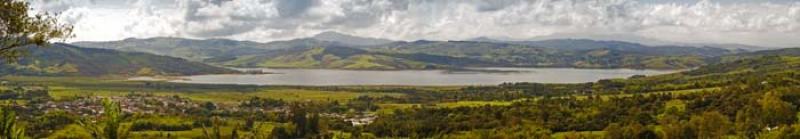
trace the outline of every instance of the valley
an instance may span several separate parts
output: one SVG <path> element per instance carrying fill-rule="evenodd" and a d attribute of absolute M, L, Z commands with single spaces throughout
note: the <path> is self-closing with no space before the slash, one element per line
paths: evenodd
<path fill-rule="evenodd" d="M 536 41 L 495 41 L 491 42 L 471 41 L 402 41 L 374 40 L 364 44 L 350 44 L 347 40 L 371 40 L 375 38 L 365 38 L 330 32 L 326 32 L 312 37 L 264 43 L 216 39 L 210 40 L 198 40 L 175 38 L 130 39 L 106 42 L 77 42 L 72 44 L 83 47 L 100 48 L 149 53 L 177 57 L 213 65 L 244 68 L 299 68 L 365 70 L 450 69 L 468 67 L 539 67 L 562 68 L 620 68 L 643 69 L 683 69 L 696 67 L 710 63 L 713 58 L 746 51 L 739 49 L 733 50 L 710 47 L 672 46 L 650 46 L 634 43 L 615 41 L 603 41 L 572 39 L 567 39 Z"/>
<path fill-rule="evenodd" d="M 103 108 L 100 102 L 108 99 L 124 103 L 123 112 L 133 114 L 122 125 L 130 125 L 130 138 L 204 138 L 208 132 L 230 137 L 236 136 L 243 137 L 275 136 L 287 128 L 291 131 L 285 136 L 296 136 L 298 119 L 288 118 L 301 110 L 316 118 L 302 119 L 317 122 L 319 133 L 305 133 L 305 136 L 323 136 L 334 138 L 431 137 L 440 138 L 467 138 L 471 136 L 484 136 L 512 138 L 518 137 L 563 138 L 615 136 L 631 136 L 651 132 L 664 135 L 719 136 L 678 132 L 672 130 L 694 130 L 696 125 L 685 122 L 709 118 L 731 117 L 731 124 L 748 124 L 738 120 L 750 107 L 759 105 L 747 101 L 772 101 L 788 106 L 799 105 L 792 99 L 797 91 L 800 60 L 797 55 L 782 53 L 793 49 L 787 49 L 782 51 L 747 53 L 753 57 L 702 66 L 691 70 L 661 75 L 633 76 L 622 79 L 607 79 L 586 83 L 505 83 L 496 85 L 468 86 L 458 85 L 450 86 L 356 85 L 337 86 L 237 85 L 193 84 L 158 81 L 132 81 L 117 77 L 95 77 L 57 76 L 53 77 L 7 76 L 1 78 L 6 95 L 18 96 L 4 99 L 28 111 L 48 111 L 44 113 L 19 113 L 22 121 L 30 121 L 30 125 L 46 124 L 33 120 L 44 115 L 53 118 L 72 119 L 74 115 L 95 115 Z M 48 124 L 52 127 L 33 127 L 28 131 L 40 137 L 55 138 L 83 138 L 89 136 L 79 124 L 69 120 Z M 758 136 L 780 136 L 784 131 L 762 131 Z M 615 128 L 640 128 L 636 133 L 617 132 Z M 775 121 L 764 125 L 783 125 L 793 120 L 789 118 L 784 121 Z M 752 136 L 757 134 L 726 134 L 731 137 Z M 485 117 L 488 113 L 500 114 L 498 119 Z M 533 126 L 528 128 L 512 128 L 513 124 Z M 757 108 L 766 111 L 795 111 L 791 109 L 773 110 Z M 667 115 L 655 117 L 636 117 L 642 115 Z M 526 134 L 505 134 L 508 132 L 522 132 Z M 554 111 L 563 115 L 553 117 Z M 715 101 L 728 98 L 729 102 Z M 217 129 L 210 129 L 204 125 L 210 125 Z M 782 118 L 780 114 L 772 118 Z M 625 123 L 632 120 L 636 123 Z"/>
<path fill-rule="evenodd" d="M 800 3 L 796 0 L 566 0 L 481 0 L 459 1 L 391 0 L 192 0 L 0 0 L 0 139 L 369 139 L 800 139 L 800 41 Z"/>

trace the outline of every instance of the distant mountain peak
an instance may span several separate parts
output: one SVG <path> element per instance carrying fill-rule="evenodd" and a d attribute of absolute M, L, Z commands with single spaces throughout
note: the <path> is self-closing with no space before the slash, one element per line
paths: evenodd
<path fill-rule="evenodd" d="M 343 44 L 354 45 L 363 46 L 376 45 L 387 44 L 393 42 L 392 40 L 383 39 L 377 38 L 362 37 L 345 34 L 337 32 L 329 31 L 325 32 L 323 32 L 313 36 L 312 38 L 318 40 L 327 41 L 338 42 Z"/>
<path fill-rule="evenodd" d="M 325 31 L 327 32 L 322 32 L 317 34 L 312 37 L 314 38 L 318 38 L 335 37 L 356 37 L 354 36 L 337 32 L 333 31 Z"/>

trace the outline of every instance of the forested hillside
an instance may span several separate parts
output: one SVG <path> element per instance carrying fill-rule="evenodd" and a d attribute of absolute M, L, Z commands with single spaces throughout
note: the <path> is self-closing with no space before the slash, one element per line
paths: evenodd
<path fill-rule="evenodd" d="M 719 63 L 729 62 L 741 59 L 745 59 L 764 56 L 800 56 L 800 48 L 785 48 L 783 49 L 765 50 L 752 52 L 750 53 L 744 53 L 725 55 L 715 59 L 714 60 Z"/>
<path fill-rule="evenodd" d="M 740 52 L 726 49 L 705 47 L 659 46 L 649 46 L 633 43 L 613 41 L 575 40 L 570 39 L 537 41 L 513 42 L 440 41 L 392 41 L 370 38 L 362 38 L 329 32 L 314 36 L 315 37 L 265 43 L 216 39 L 212 40 L 195 40 L 175 38 L 131 39 L 108 42 L 79 42 L 75 44 L 80 46 L 152 53 L 177 57 L 219 65 L 238 67 L 308 68 L 361 69 L 418 69 L 441 68 L 459 68 L 467 66 L 518 67 L 562 67 L 585 68 L 624 68 L 647 69 L 685 69 L 699 66 L 714 62 L 713 57 Z M 311 48 L 325 50 L 320 52 L 341 51 L 357 51 L 370 54 L 351 57 L 323 58 L 324 54 L 316 54 Z M 319 55 L 314 58 L 306 57 L 310 55 Z"/>
<path fill-rule="evenodd" d="M 254 42 L 244 41 L 238 41 L 221 39 L 199 40 L 177 38 L 159 37 L 158 38 L 138 39 L 131 38 L 119 41 L 99 42 L 75 42 L 73 45 L 92 48 L 100 48 L 111 49 L 130 52 L 142 52 L 160 55 L 176 57 L 182 58 L 194 61 L 201 61 L 209 58 L 229 56 L 234 55 L 255 54 L 263 52 L 265 51 L 257 48 L 263 44 Z"/>
<path fill-rule="evenodd" d="M 348 69 L 390 70 L 411 69 L 432 69 L 453 68 L 465 66 L 478 66 L 499 65 L 493 63 L 463 58 L 423 54 L 407 54 L 393 53 L 373 52 L 351 47 L 327 46 L 310 46 L 306 47 L 294 47 L 290 49 L 274 50 L 261 54 L 247 55 L 236 57 L 229 59 L 222 58 L 205 60 L 208 62 L 217 63 L 218 61 L 222 65 L 236 67 L 260 67 L 283 68 L 315 68 Z"/>
<path fill-rule="evenodd" d="M 0 72 L 4 75 L 78 75 L 87 76 L 120 75 L 128 76 L 135 75 L 186 75 L 209 74 L 236 73 L 236 71 L 195 62 L 191 62 L 183 59 L 138 52 L 120 52 L 115 50 L 86 48 L 77 47 L 72 45 L 64 44 L 53 44 L 52 46 L 46 47 L 33 47 L 28 49 L 28 57 L 24 57 L 15 63 L 3 63 L 0 67 Z"/>
<path fill-rule="evenodd" d="M 630 43 L 583 40 L 550 40 L 539 42 L 509 42 L 505 43 L 487 42 L 447 41 L 448 42 L 432 41 L 399 42 L 370 49 L 375 51 L 409 53 L 421 53 L 435 55 L 443 55 L 455 57 L 459 57 L 523 67 L 564 67 L 587 68 L 624 68 L 647 69 L 683 69 L 707 64 L 706 58 L 713 57 L 733 52 L 724 49 L 714 48 L 680 47 L 667 46 L 653 47 Z"/>
<path fill-rule="evenodd" d="M 800 88 L 800 57 L 788 56 L 762 56 L 706 66 L 693 70 L 679 73 L 649 77 L 632 77 L 631 79 L 607 80 L 591 83 L 566 86 L 530 83 L 521 83 L 507 84 L 496 87 L 484 87 L 461 90 L 466 93 L 456 93 L 446 99 L 475 100 L 518 100 L 510 105 L 487 105 L 475 107 L 442 108 L 422 107 L 395 111 L 390 115 L 381 117 L 365 129 L 380 136 L 398 136 L 409 135 L 416 137 L 456 138 L 477 136 L 495 138 L 523 138 L 527 137 L 546 138 L 687 138 L 796 138 L 800 133 L 797 116 L 799 103 L 798 99 Z M 403 99 L 382 98 L 378 101 L 395 101 Z M 531 97 L 539 99 L 522 99 Z"/>

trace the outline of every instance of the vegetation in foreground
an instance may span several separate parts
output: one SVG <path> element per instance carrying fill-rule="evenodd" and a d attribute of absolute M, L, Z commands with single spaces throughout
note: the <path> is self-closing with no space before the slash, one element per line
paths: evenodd
<path fill-rule="evenodd" d="M 24 131 L 25 137 L 42 138 L 85 138 L 103 136 L 138 138 L 372 138 L 398 137 L 421 138 L 721 138 L 792 138 L 799 134 L 798 114 L 800 75 L 800 57 L 786 56 L 763 56 L 707 66 L 686 72 L 653 76 L 635 76 L 628 79 L 617 79 L 578 84 L 510 83 L 493 86 L 435 87 L 376 86 L 328 86 L 318 87 L 284 86 L 203 85 L 160 82 L 129 81 L 86 77 L 38 77 L 10 76 L 4 77 L 2 97 L 8 112 L 16 112 L 15 132 Z M 112 101 L 118 103 L 119 114 L 114 114 L 115 108 Z"/>

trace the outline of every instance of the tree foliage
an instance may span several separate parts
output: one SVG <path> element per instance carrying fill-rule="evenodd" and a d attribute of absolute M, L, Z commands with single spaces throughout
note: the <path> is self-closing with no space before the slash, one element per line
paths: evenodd
<path fill-rule="evenodd" d="M 78 121 L 79 125 L 80 125 L 87 131 L 91 134 L 92 138 L 99 139 L 123 139 L 128 137 L 129 133 L 129 126 L 122 125 L 124 117 L 121 107 L 119 103 L 109 99 L 104 99 L 102 103 L 104 110 L 101 116 L 97 119 L 90 119 L 86 118 Z"/>
<path fill-rule="evenodd" d="M 47 45 L 47 42 L 52 39 L 72 37 L 72 26 L 61 24 L 53 17 L 49 13 L 41 14 L 29 15 L 31 12 L 26 1 L 18 0 L 0 0 L 0 58 L 4 59 L 9 62 L 13 62 L 20 57 L 24 49 L 20 49 L 27 46 L 43 46 Z"/>
<path fill-rule="evenodd" d="M 22 139 L 26 138 L 25 133 L 25 129 L 19 125 L 18 125 L 17 121 L 17 117 L 15 112 L 7 108 L 1 108 L 0 111 L 0 138 L 5 139 Z"/>

